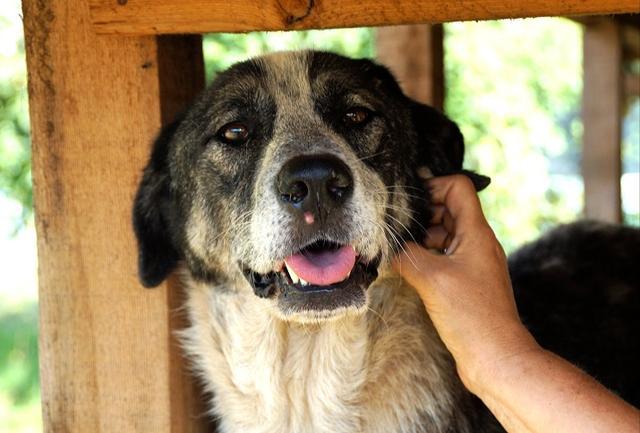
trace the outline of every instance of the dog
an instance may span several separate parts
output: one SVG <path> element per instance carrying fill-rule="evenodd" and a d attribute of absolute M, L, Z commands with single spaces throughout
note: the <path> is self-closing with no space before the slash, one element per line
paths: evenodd
<path fill-rule="evenodd" d="M 464 140 L 456 124 L 437 110 L 406 97 L 387 68 L 365 59 L 349 59 L 326 51 L 277 52 L 239 63 L 222 73 L 177 120 L 163 129 L 155 143 L 134 203 L 133 224 L 138 243 L 140 280 L 148 288 L 159 284 L 178 267 L 188 293 L 186 307 L 191 325 L 180 332 L 184 349 L 211 398 L 209 408 L 220 432 L 426 432 L 486 432 L 503 431 L 481 403 L 465 389 L 456 373 L 454 362 L 436 333 L 416 292 L 390 270 L 389 261 L 408 240 L 423 239 L 431 201 L 419 174 L 440 175 L 461 174 L 470 178 L 479 191 L 488 185 L 489 178 L 463 169 Z M 559 259 L 572 245 L 574 235 L 563 239 L 564 247 L 552 249 L 556 235 L 518 252 L 511 263 L 521 271 L 512 272 L 517 295 L 538 306 L 535 283 L 545 276 L 567 270 L 579 258 Z M 640 257 L 638 230 L 626 229 L 624 244 L 634 246 L 607 260 L 618 260 L 624 280 L 617 281 L 617 294 L 608 300 L 637 312 L 639 276 L 630 259 Z M 604 233 L 591 258 L 597 260 L 608 250 L 606 235 L 624 230 L 584 223 L 561 232 L 585 234 L 584 244 Z M 539 329 L 546 307 L 523 309 L 523 319 L 543 336 L 561 327 L 560 322 Z M 622 375 L 637 359 L 634 354 L 627 358 L 598 364 L 600 371 L 612 366 Z M 544 297 L 551 301 L 563 291 L 549 279 Z M 628 381 L 606 383 L 628 398 L 631 388 Z M 631 351 L 639 349 L 620 326 L 618 338 Z M 588 337 L 582 344 L 598 350 Z M 600 326 L 594 320 L 588 329 Z"/>

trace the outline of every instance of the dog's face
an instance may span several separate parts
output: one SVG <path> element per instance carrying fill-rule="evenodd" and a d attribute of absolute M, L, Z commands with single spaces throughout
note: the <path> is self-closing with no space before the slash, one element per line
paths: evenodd
<path fill-rule="evenodd" d="M 178 121 L 164 129 L 157 141 L 136 198 L 133 222 L 139 242 L 141 280 L 147 287 L 159 284 L 182 259 L 194 278 L 237 290 L 252 290 L 258 296 L 265 298 L 275 313 L 286 320 L 315 321 L 366 310 L 368 286 L 376 279 L 378 270 L 408 238 L 422 239 L 429 197 L 415 171 L 424 165 L 435 175 L 462 172 L 463 140 L 457 126 L 438 111 L 408 99 L 386 69 L 368 60 L 353 60 L 329 53 L 307 52 L 277 53 L 243 62 L 222 73 Z M 480 189 L 488 183 L 484 177 L 467 172 Z"/>

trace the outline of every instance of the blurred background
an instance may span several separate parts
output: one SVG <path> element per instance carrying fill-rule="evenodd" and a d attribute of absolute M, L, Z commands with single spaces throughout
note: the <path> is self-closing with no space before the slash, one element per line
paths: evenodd
<path fill-rule="evenodd" d="M 494 183 L 480 196 L 491 224 L 508 252 L 557 224 L 581 218 L 584 205 L 584 188 L 580 169 L 583 132 L 581 113 L 583 82 L 583 26 L 575 21 L 559 18 L 445 24 L 444 31 L 445 110 L 461 127 L 467 142 L 466 167 L 491 176 Z M 4 0 L 0 9 L 0 276 L 0 433 L 37 432 L 42 430 L 39 400 L 37 338 L 37 260 L 33 216 L 26 70 L 20 6 L 19 0 Z M 376 31 L 369 28 L 285 33 L 218 34 L 205 36 L 203 44 L 208 80 L 235 62 L 268 51 L 307 48 L 329 50 L 355 57 L 376 57 Z M 637 95 L 624 100 L 622 136 L 622 173 L 621 180 L 623 220 L 627 224 L 640 226 L 640 101 Z M 637 75 L 640 71 L 640 64 L 637 60 L 625 66 Z"/>

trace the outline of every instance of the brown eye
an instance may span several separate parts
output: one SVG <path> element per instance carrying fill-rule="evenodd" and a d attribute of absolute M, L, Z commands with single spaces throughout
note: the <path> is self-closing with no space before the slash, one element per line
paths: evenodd
<path fill-rule="evenodd" d="M 248 127 L 244 124 L 240 122 L 231 122 L 220 129 L 217 134 L 218 138 L 223 142 L 227 144 L 236 145 L 242 144 L 248 140 L 249 136 L 249 132 Z"/>
<path fill-rule="evenodd" d="M 371 111 L 365 108 L 359 107 L 350 108 L 345 114 L 344 119 L 345 123 L 353 125 L 361 125 L 365 123 L 369 119 L 371 115 Z"/>

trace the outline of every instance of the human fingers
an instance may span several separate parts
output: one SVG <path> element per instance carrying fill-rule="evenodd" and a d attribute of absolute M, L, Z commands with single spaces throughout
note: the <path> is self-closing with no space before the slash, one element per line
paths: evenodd
<path fill-rule="evenodd" d="M 428 271 L 439 257 L 431 253 L 419 245 L 413 242 L 408 242 L 400 253 L 393 259 L 392 264 L 393 269 L 397 272 L 412 286 L 416 288 L 419 292 L 423 290 L 426 283 L 426 278 Z"/>
<path fill-rule="evenodd" d="M 445 212 L 447 212 L 446 208 L 444 205 L 440 204 L 441 205 L 432 205 L 430 208 L 431 214 L 432 214 L 430 222 L 433 225 L 437 225 L 441 224 L 444 217 Z"/>
<path fill-rule="evenodd" d="M 455 228 L 464 227 L 474 227 L 480 224 L 486 224 L 479 200 L 472 182 L 466 176 L 460 175 L 452 175 L 430 179 L 427 184 L 431 192 L 431 199 L 435 206 L 444 206 L 453 219 Z M 444 222 L 446 216 L 446 212 L 439 211 Z"/>
<path fill-rule="evenodd" d="M 430 222 L 432 226 L 435 225 L 440 225 L 452 235 L 452 237 L 455 233 L 455 222 L 453 218 L 450 213 L 444 205 L 434 205 L 430 207 L 432 213 L 432 217 Z"/>
<path fill-rule="evenodd" d="M 443 250 L 447 249 L 451 243 L 452 235 L 443 225 L 435 225 L 430 227 L 426 230 L 426 234 L 424 244 L 428 249 L 432 249 Z"/>

